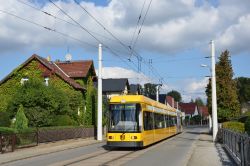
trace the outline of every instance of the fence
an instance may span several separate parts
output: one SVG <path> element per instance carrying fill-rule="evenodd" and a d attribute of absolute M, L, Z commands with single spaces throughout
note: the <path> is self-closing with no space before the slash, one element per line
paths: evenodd
<path fill-rule="evenodd" d="M 13 152 L 15 147 L 16 139 L 15 140 L 15 135 L 13 134 L 9 135 L 11 134 L 0 134 L 0 151 L 1 153 L 8 152 L 12 151 Z"/>
<path fill-rule="evenodd" d="M 248 135 L 244 134 L 237 133 L 226 129 L 219 129 L 222 131 L 220 131 L 222 135 L 222 140 L 225 147 L 228 152 L 238 165 L 245 166 L 250 166 L 250 138 Z"/>
<path fill-rule="evenodd" d="M 72 139 L 79 138 L 94 137 L 95 135 L 95 129 L 93 128 L 86 128 L 80 127 L 82 128 L 73 128 L 55 129 L 46 129 L 38 130 L 38 142 L 40 143 L 49 142 L 53 142 L 61 140 Z"/>
<path fill-rule="evenodd" d="M 93 137 L 97 134 L 94 132 L 96 132 L 95 128 L 88 128 L 81 127 L 77 128 L 69 128 L 53 129 L 47 128 L 49 129 L 40 129 L 33 132 L 29 132 L 14 134 L 0 134 L 0 153 L 12 152 L 16 149 L 20 148 L 36 146 L 38 145 L 38 143 L 52 142 L 69 139 L 82 138 Z"/>

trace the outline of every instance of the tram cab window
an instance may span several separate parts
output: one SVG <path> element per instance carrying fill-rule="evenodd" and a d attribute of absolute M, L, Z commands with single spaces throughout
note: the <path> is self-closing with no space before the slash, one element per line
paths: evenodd
<path fill-rule="evenodd" d="M 110 105 L 110 115 L 109 132 L 138 132 L 139 130 L 139 118 L 140 104 L 114 104 Z"/>

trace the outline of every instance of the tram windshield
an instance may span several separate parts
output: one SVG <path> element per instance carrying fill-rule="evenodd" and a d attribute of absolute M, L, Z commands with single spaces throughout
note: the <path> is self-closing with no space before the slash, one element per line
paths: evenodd
<path fill-rule="evenodd" d="M 111 104 L 110 107 L 110 115 L 109 132 L 138 132 L 139 128 L 138 116 L 139 116 L 140 105 L 138 104 Z"/>

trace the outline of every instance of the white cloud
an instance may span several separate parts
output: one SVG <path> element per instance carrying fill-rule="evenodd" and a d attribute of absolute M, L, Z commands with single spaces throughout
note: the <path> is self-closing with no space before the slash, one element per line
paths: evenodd
<path fill-rule="evenodd" d="M 137 47 L 138 49 L 150 52 L 158 52 L 163 53 L 180 51 L 184 48 L 192 48 L 201 44 L 205 44 L 211 39 L 218 39 L 219 48 L 233 50 L 237 53 L 249 51 L 249 47 L 245 44 L 240 43 L 249 43 L 249 36 L 244 34 L 249 34 L 249 23 L 250 5 L 249 0 L 241 0 L 240 3 L 234 0 L 221 0 L 216 8 L 205 0 L 202 5 L 197 6 L 195 0 L 182 0 L 170 1 L 154 0 L 152 4 L 142 30 Z M 1 25 L 0 36 L 1 37 L 0 46 L 0 51 L 10 51 L 18 49 L 45 47 L 58 47 L 65 43 L 65 39 L 59 35 L 45 30 L 17 19 L 5 14 L 1 13 L 0 18 Z M 95 3 L 82 1 L 81 4 L 123 42 L 129 45 L 144 0 L 111 0 L 107 6 L 95 6 Z M 93 44 L 99 44 L 89 34 L 76 27 L 55 19 L 22 4 L 15 0 L 2 1 L 0 9 L 4 10 L 46 26 L 50 27 L 79 39 L 89 42 Z M 97 32 L 102 35 L 112 37 L 106 32 L 78 6 L 72 0 L 67 2 L 59 1 L 55 2 L 82 25 L 88 29 Z M 50 3 L 46 3 L 41 9 L 50 13 L 71 22 L 66 16 Z M 94 35 L 111 47 L 121 50 L 124 49 L 117 41 L 109 40 L 95 34 Z M 144 15 L 149 1 L 147 1 L 142 15 Z M 71 43 L 76 44 L 76 40 Z M 40 7 L 40 5 L 34 4 Z"/>
<path fill-rule="evenodd" d="M 102 71 L 103 78 L 128 78 L 130 84 L 135 84 L 140 83 L 138 84 L 144 85 L 145 83 L 152 82 L 153 80 L 142 73 L 138 73 L 132 70 L 119 67 L 104 67 Z M 98 74 L 98 70 L 96 70 L 97 76 Z M 121 74 L 122 72 L 122 76 Z"/>
<path fill-rule="evenodd" d="M 250 23 L 249 25 L 250 19 L 250 14 L 249 14 L 239 18 L 237 23 L 231 26 L 225 30 L 225 31 L 218 40 L 218 43 L 220 51 L 223 51 L 223 48 L 220 47 L 223 46 L 229 49 L 234 53 L 241 52 L 250 52 L 249 44 L 250 40 Z"/>

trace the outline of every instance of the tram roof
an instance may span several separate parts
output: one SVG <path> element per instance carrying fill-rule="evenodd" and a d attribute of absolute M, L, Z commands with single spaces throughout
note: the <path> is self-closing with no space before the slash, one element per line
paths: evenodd
<path fill-rule="evenodd" d="M 168 110 L 169 111 L 176 112 L 176 109 L 168 105 L 166 105 L 151 99 L 145 96 L 141 95 L 122 95 L 118 96 L 115 96 L 111 97 L 110 102 L 111 103 L 143 103 L 151 105 L 155 107 L 156 107 Z"/>

